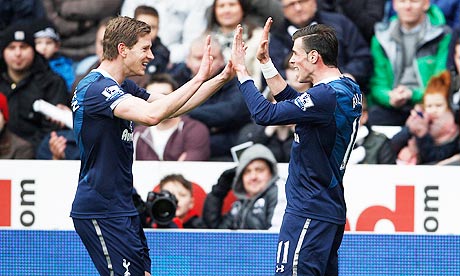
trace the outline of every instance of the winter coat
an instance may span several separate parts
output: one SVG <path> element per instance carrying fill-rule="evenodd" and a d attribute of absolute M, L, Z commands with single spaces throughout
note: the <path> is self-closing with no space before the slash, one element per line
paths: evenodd
<path fill-rule="evenodd" d="M 8 76 L 6 72 L 7 69 L 4 60 L 0 60 L 0 90 L 7 96 L 10 113 L 10 119 L 8 123 L 8 128 L 17 135 L 30 142 L 37 147 L 46 134 L 53 130 L 57 130 L 58 126 L 50 121 L 43 115 L 33 110 L 33 104 L 37 99 L 42 99 L 54 105 L 59 104 L 68 105 L 69 98 L 65 82 L 61 77 L 51 70 L 46 60 L 40 54 L 35 54 L 34 60 L 30 70 L 30 75 L 19 82 L 15 84 Z"/>
<path fill-rule="evenodd" d="M 371 51 L 373 58 L 374 68 L 370 83 L 369 106 L 376 104 L 385 107 L 391 108 L 389 92 L 398 85 L 403 72 L 403 56 L 399 26 L 399 21 L 395 19 L 390 22 L 387 27 L 384 23 L 376 24 L 375 35 L 372 39 L 371 46 Z M 416 68 L 417 77 L 420 86 L 413 90 L 411 102 L 414 104 L 421 102 L 425 88 L 431 76 L 436 75 L 447 68 L 447 60 L 449 53 L 449 44 L 451 40 L 451 29 L 445 24 L 445 20 L 441 11 L 436 7 L 432 5 L 427 12 L 425 35 L 422 40 L 418 43 L 413 64 Z"/>

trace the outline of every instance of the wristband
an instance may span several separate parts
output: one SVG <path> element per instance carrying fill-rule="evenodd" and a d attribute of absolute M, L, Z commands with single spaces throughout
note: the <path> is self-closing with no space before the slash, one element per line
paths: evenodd
<path fill-rule="evenodd" d="M 263 64 L 261 62 L 260 66 L 262 73 L 265 79 L 267 79 L 275 77 L 278 73 L 278 72 L 271 60 L 270 58 L 269 61 L 267 63 Z"/>

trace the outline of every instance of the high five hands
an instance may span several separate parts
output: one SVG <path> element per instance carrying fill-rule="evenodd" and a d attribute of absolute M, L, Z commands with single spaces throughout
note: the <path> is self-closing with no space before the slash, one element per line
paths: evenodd
<path fill-rule="evenodd" d="M 210 78 L 212 74 L 212 68 L 213 58 L 211 55 L 211 37 L 209 34 L 206 38 L 205 49 L 201 62 L 198 73 L 197 72 L 196 77 L 204 82 Z"/>
<path fill-rule="evenodd" d="M 245 63 L 245 58 L 247 46 L 246 47 L 243 38 L 243 29 L 241 25 L 238 25 L 235 30 L 233 43 L 232 48 L 231 60 L 233 64 L 233 67 L 239 77 L 249 77 Z M 270 29 L 273 22 L 273 20 L 270 16 L 266 21 L 263 31 L 260 43 L 256 53 L 256 57 L 262 65 L 263 64 L 267 63 L 270 59 L 268 47 L 268 42 Z"/>

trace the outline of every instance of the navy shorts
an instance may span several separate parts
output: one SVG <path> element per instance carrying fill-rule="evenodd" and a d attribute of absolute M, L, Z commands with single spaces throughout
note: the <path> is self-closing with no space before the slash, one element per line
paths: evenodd
<path fill-rule="evenodd" d="M 146 238 L 138 215 L 130 217 L 122 217 L 98 219 L 79 219 L 73 218 L 74 226 L 76 231 L 80 237 L 100 275 L 106 275 L 110 276 L 117 275 L 144 275 L 146 271 L 150 273 L 151 269 L 151 262 Z"/>
<path fill-rule="evenodd" d="M 306 276 L 321 275 L 334 276 L 338 275 L 338 256 L 337 252 L 342 241 L 345 225 L 339 225 L 327 222 L 302 217 L 287 213 L 285 213 L 279 235 L 276 259 L 275 275 Z"/>

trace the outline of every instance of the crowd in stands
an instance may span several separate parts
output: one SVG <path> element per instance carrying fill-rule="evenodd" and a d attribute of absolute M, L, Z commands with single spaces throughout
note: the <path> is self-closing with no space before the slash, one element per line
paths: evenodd
<path fill-rule="evenodd" d="M 275 67 L 293 88 L 302 94 L 312 83 L 299 83 L 289 61 L 293 42 L 291 36 L 298 29 L 311 24 L 322 23 L 334 27 L 339 41 L 338 67 L 343 74 L 355 80 L 361 87 L 365 100 L 360 128 L 350 163 L 411 165 L 422 164 L 460 165 L 460 0 L 367 0 L 345 1 L 323 0 L 90 0 L 83 1 L 59 0 L 4 0 L 0 9 L 0 159 L 32 159 L 75 160 L 80 158 L 73 131 L 56 118 L 51 118 L 34 109 L 34 101 L 42 99 L 67 112 L 71 112 L 70 100 L 77 84 L 85 75 L 100 64 L 105 27 L 109 19 L 119 15 L 134 17 L 151 25 L 153 60 L 148 64 L 145 76 L 131 79 L 153 94 L 168 94 L 193 77 L 198 71 L 206 35 L 211 35 L 214 76 L 220 72 L 229 58 L 235 26 L 244 25 L 243 37 L 247 47 L 246 63 L 257 86 L 265 97 L 270 97 L 256 57 L 264 20 L 271 15 L 274 21 L 270 37 L 269 50 Z M 258 145 L 247 150 L 235 169 L 224 172 L 203 203 L 207 221 L 186 222 L 195 214 L 177 213 L 179 227 L 269 229 L 276 202 L 277 162 L 288 162 L 296 126 L 259 126 L 252 121 L 235 79 L 229 82 L 197 108 L 184 115 L 166 120 L 153 127 L 138 125 L 133 126 L 135 160 L 196 161 L 233 161 L 231 148 L 250 141 Z M 160 189 L 170 189 L 179 199 L 189 192 L 189 202 L 178 204 L 193 206 L 192 183 L 181 176 L 173 175 L 166 179 Z M 251 192 L 245 186 L 245 173 L 249 174 L 257 165 L 266 171 L 266 184 L 259 191 Z M 236 204 L 226 213 L 222 212 L 223 200 L 232 191 Z M 245 217 L 246 213 L 256 214 L 256 208 L 263 208 L 265 221 L 257 217 Z M 380 126 L 398 129 L 397 134 L 377 131 Z"/>

